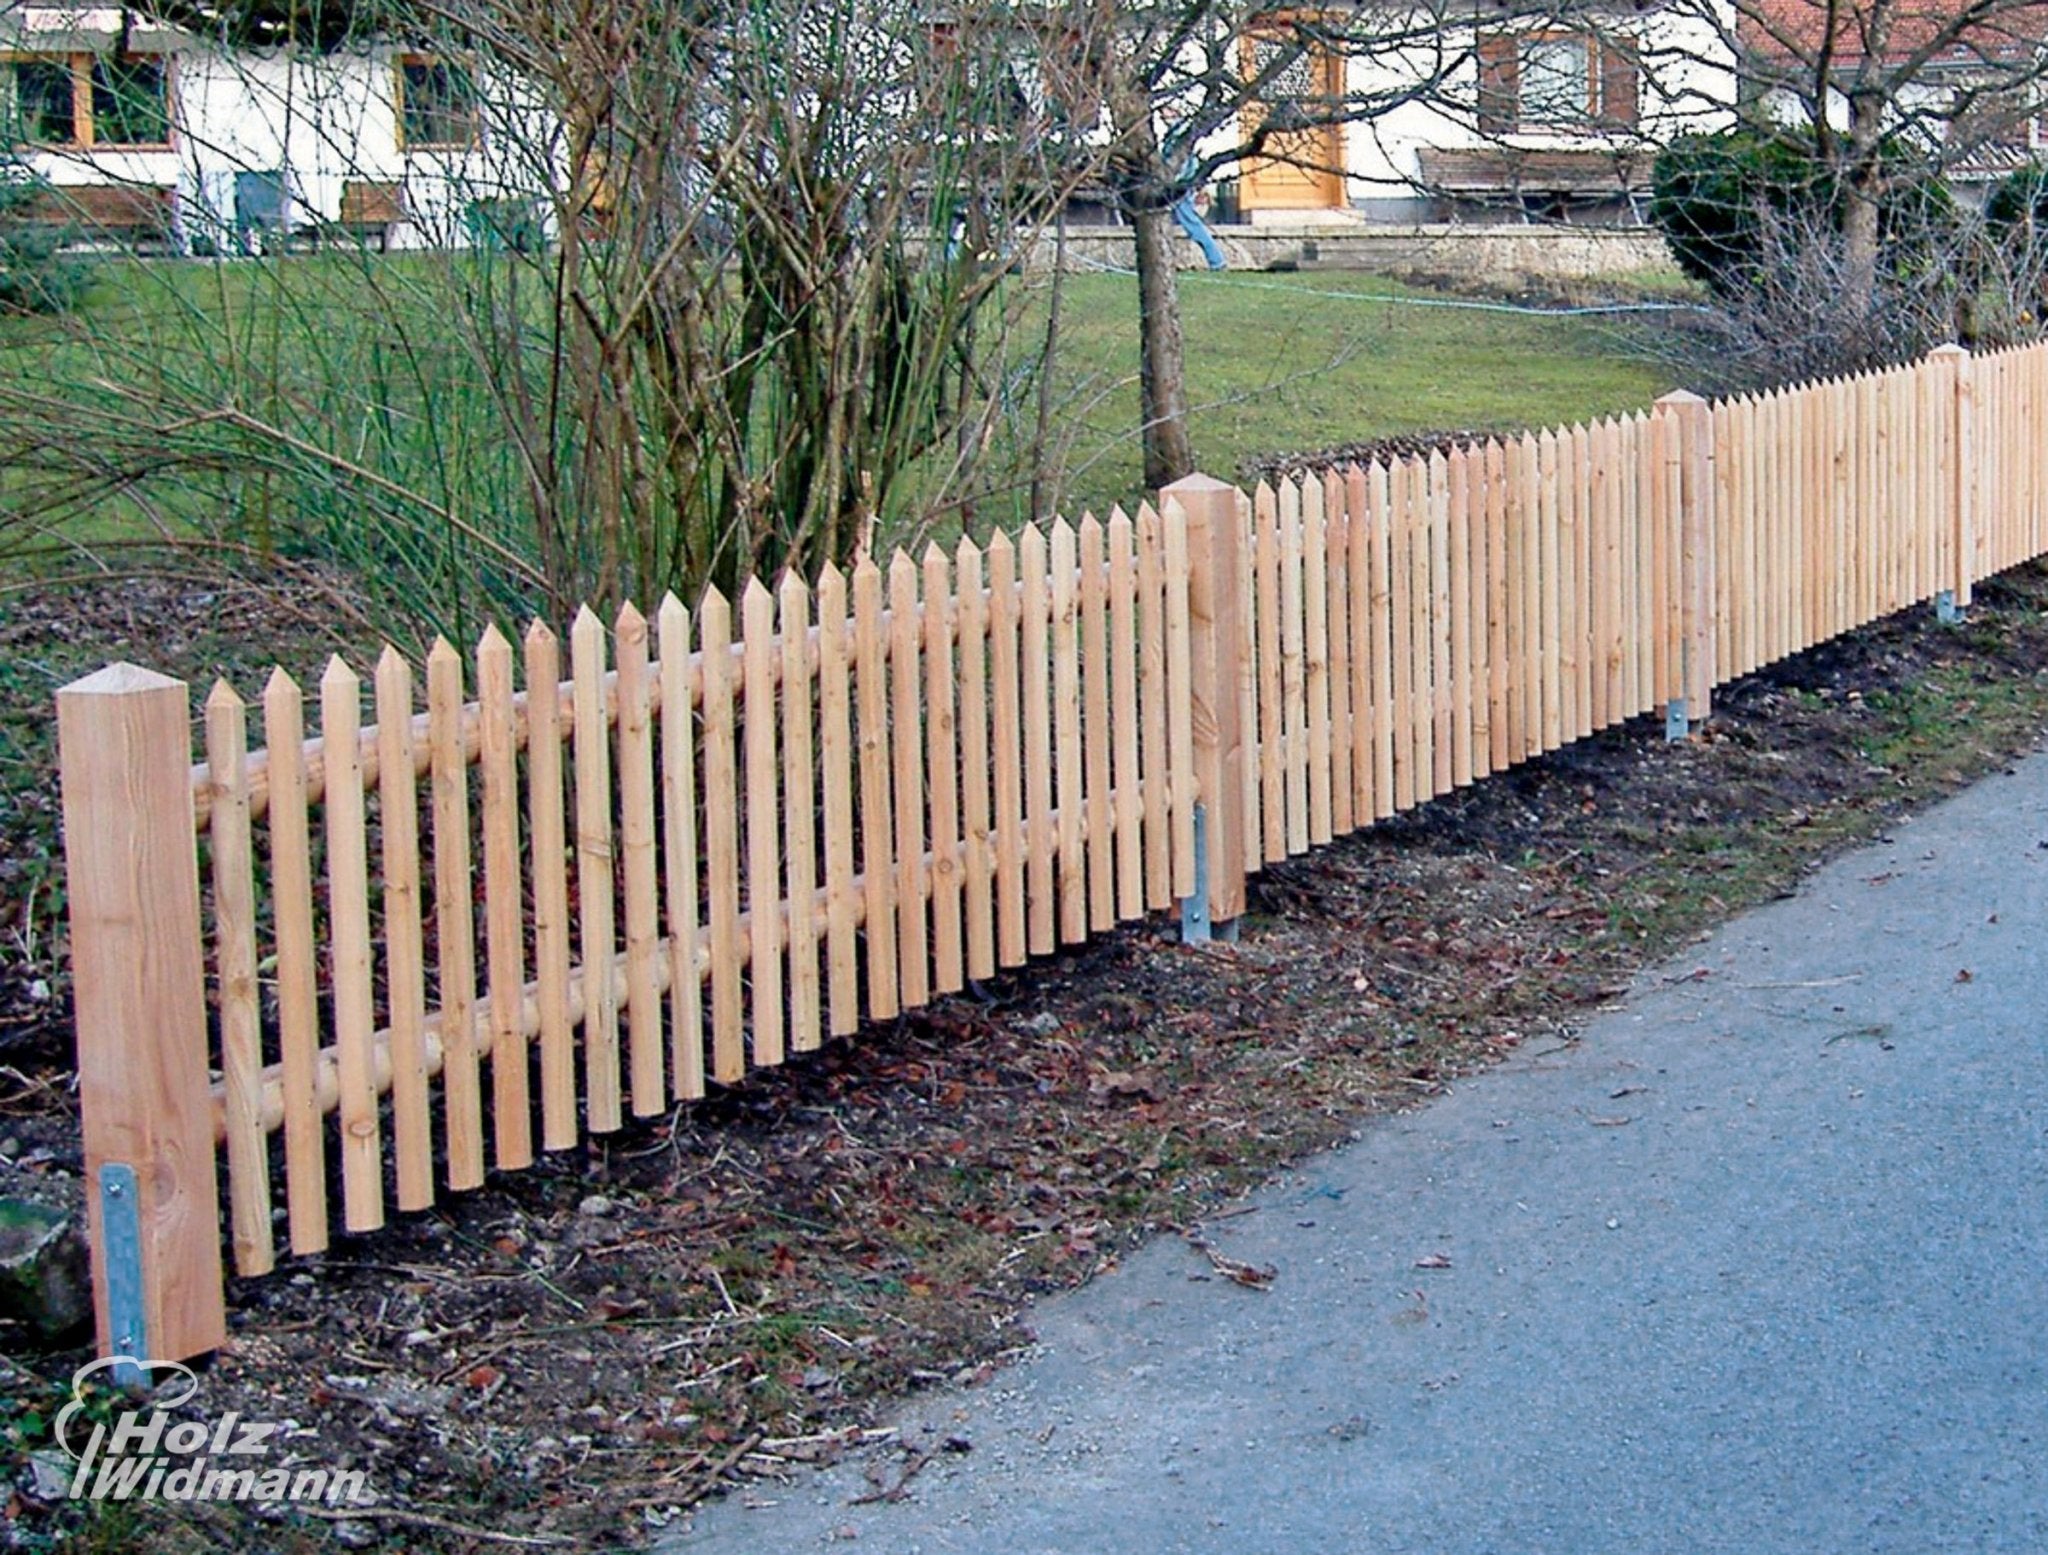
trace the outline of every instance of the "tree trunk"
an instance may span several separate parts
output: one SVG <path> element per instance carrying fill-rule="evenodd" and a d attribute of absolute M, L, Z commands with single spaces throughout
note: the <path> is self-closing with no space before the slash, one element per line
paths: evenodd
<path fill-rule="evenodd" d="M 1176 228 L 1168 209 L 1147 208 L 1130 211 L 1134 229 L 1140 312 L 1140 382 L 1145 486 L 1154 490 L 1196 472 L 1188 421 L 1183 340 L 1174 249 Z"/>
<path fill-rule="evenodd" d="M 1881 140 L 1883 128 L 1883 102 L 1873 97 L 1853 93 L 1850 100 L 1849 159 L 1842 224 L 1845 296 L 1859 316 L 1868 318 L 1876 305 L 1877 284 L 1885 178 Z"/>

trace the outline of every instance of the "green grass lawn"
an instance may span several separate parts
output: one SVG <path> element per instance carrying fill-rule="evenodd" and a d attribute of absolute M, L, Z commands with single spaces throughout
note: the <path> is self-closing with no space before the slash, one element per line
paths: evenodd
<path fill-rule="evenodd" d="M 1198 463 L 1209 473 L 1234 480 L 1246 460 L 1414 432 L 1457 429 L 1507 431 L 1572 422 L 1645 405 L 1673 386 L 1668 370 L 1635 351 L 1611 319 L 1539 317 L 1433 304 L 1466 302 L 1366 275 L 1328 272 L 1286 274 L 1193 272 L 1180 277 Z M 1118 274 L 1088 274 L 1067 278 L 1059 387 L 1069 475 L 1063 505 L 1075 511 L 1129 501 L 1140 494 L 1135 280 Z"/>
<path fill-rule="evenodd" d="M 85 303 L 72 317 L 0 319 L 0 554 L 18 577 L 91 566 L 81 553 L 164 539 L 226 541 L 337 564 L 346 576 L 413 582 L 386 590 L 416 626 L 440 600 L 440 511 L 490 536 L 510 553 L 532 556 L 526 467 L 477 368 L 476 342 L 463 331 L 480 301 L 544 328 L 538 275 L 527 270 L 517 297 L 503 289 L 517 269 L 474 256 L 345 254 L 258 261 L 112 261 L 100 265 Z M 1180 276 L 1194 440 L 1201 469 L 1241 480 L 1248 462 L 1422 431 L 1506 431 L 1568 423 L 1646 404 L 1671 385 L 1669 372 L 1612 319 L 1518 313 L 1357 273 L 1193 273 Z M 1065 277 L 1048 449 L 1053 507 L 1071 515 L 1141 500 L 1136 278 L 1095 271 Z M 1053 280 L 1037 274 L 1005 282 L 984 308 L 983 351 L 1011 364 L 969 525 L 979 535 L 1027 518 L 1038 385 L 1029 367 L 1044 336 Z M 936 506 L 912 481 L 879 517 L 883 544 L 952 540 L 961 509 Z M 312 457 L 284 457 L 276 443 L 222 429 L 212 415 L 228 403 L 287 433 Z M 522 612 L 518 582 L 492 578 L 490 599 L 513 616 Z M 1631 277 L 1622 290 L 1643 296 L 1658 278 Z"/>

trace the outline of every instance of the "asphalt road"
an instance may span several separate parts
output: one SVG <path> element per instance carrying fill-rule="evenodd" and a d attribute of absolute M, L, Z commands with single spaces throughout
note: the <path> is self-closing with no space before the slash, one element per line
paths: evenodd
<path fill-rule="evenodd" d="M 1177 1239 L 1157 1242 L 1115 1274 L 1034 1314 L 1042 1351 L 982 1388 L 915 1400 L 900 1419 L 972 1441 L 918 1473 L 902 1503 L 855 1506 L 869 1461 L 891 1483 L 900 1457 L 866 1459 L 704 1509 L 664 1547 L 672 1551 L 1107 1552 L 1428 1552 L 1432 1555 L 2048 1551 L 2048 756 L 2036 756 L 1812 877 L 1800 895 L 1751 914 L 1652 974 L 1572 1045 L 1525 1055 L 1285 1178 L 1213 1232 L 1220 1250 L 1279 1270 L 1265 1293 L 1213 1278 L 1202 1255 Z"/>

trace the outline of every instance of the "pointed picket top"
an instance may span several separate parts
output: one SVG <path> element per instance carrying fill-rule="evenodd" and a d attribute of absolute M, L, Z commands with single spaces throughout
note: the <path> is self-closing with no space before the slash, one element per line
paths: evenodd
<path fill-rule="evenodd" d="M 853 580 L 857 591 L 864 585 L 879 588 L 880 569 L 872 555 L 864 552 L 857 557 L 853 572 Z"/>
<path fill-rule="evenodd" d="M 283 699 L 302 700 L 302 692 L 298 682 L 280 665 L 276 665 L 265 682 L 264 699 L 266 703 Z"/>
<path fill-rule="evenodd" d="M 219 677 L 215 682 L 205 701 L 205 707 L 210 712 L 215 710 L 230 711 L 242 711 L 246 709 L 246 701 L 224 677 Z"/>
<path fill-rule="evenodd" d="M 1444 457 L 1447 470 L 1459 473 L 1465 471 L 1471 461 L 1465 445 L 1457 445 L 1452 447 Z"/>
<path fill-rule="evenodd" d="M 838 566 L 828 561 L 821 570 L 815 592 L 817 609 L 820 620 L 831 619 L 843 625 L 847 611 L 847 579 Z"/>
<path fill-rule="evenodd" d="M 1343 469 L 1334 465 L 1327 465 L 1320 470 L 1320 484 L 1326 520 L 1334 524 L 1346 512 L 1346 492 Z"/>
<path fill-rule="evenodd" d="M 732 611 L 730 603 L 724 594 L 714 585 L 707 585 L 701 598 L 698 613 L 700 631 L 708 640 L 715 623 L 719 624 L 723 637 L 729 638 Z"/>
<path fill-rule="evenodd" d="M 523 636 L 524 645 L 529 653 L 540 648 L 552 647 L 558 643 L 558 636 L 545 620 L 537 616 L 532 619 Z"/>
<path fill-rule="evenodd" d="M 594 636 L 601 643 L 605 631 L 604 624 L 587 602 L 579 608 L 571 629 L 572 642 L 582 642 Z"/>
<path fill-rule="evenodd" d="M 478 639 L 477 650 L 479 657 L 486 652 L 509 651 L 511 644 L 495 620 L 487 622 Z"/>
<path fill-rule="evenodd" d="M 743 624 L 743 636 L 749 648 L 756 648 L 775 637 L 776 615 L 774 597 L 757 576 L 750 576 L 741 598 L 741 613 Z"/>
<path fill-rule="evenodd" d="M 658 647 L 665 666 L 671 653 L 687 656 L 690 645 L 690 613 L 673 591 L 667 591 L 664 595 L 657 612 Z"/>
<path fill-rule="evenodd" d="M 377 691 L 380 718 L 384 717 L 388 708 L 394 715 L 401 707 L 407 717 L 411 714 L 413 677 L 409 661 L 393 645 L 386 643 L 373 675 Z M 487 641 L 479 650 L 480 660 L 488 649 Z"/>
<path fill-rule="evenodd" d="M 996 557 L 1014 558 L 1016 546 L 1008 534 L 1000 529 L 992 534 L 985 553 L 992 565 Z"/>
<path fill-rule="evenodd" d="M 1018 547 L 1019 574 L 1026 588 L 1035 586 L 1043 590 L 1048 561 L 1048 546 L 1045 533 L 1034 523 L 1026 526 L 1020 533 Z"/>
<path fill-rule="evenodd" d="M 1050 534 L 1051 543 L 1056 549 L 1063 543 L 1071 547 L 1075 538 L 1075 529 L 1064 515 L 1055 517 Z"/>
<path fill-rule="evenodd" d="M 460 665 L 460 654 L 445 636 L 437 635 L 428 653 L 427 660 L 430 669 L 439 665 L 451 664 Z"/>
<path fill-rule="evenodd" d="M 1091 543 L 1091 538 L 1098 542 L 1102 532 L 1102 525 L 1091 510 L 1084 510 L 1077 532 L 1081 542 L 1084 547 Z"/>
<path fill-rule="evenodd" d="M 889 580 L 892 597 L 907 586 L 914 598 L 918 570 L 916 564 L 903 548 L 897 547 L 892 556 L 889 569 Z"/>
<path fill-rule="evenodd" d="M 323 702 L 330 693 L 354 696 L 359 695 L 361 679 L 357 672 L 338 653 L 331 655 L 321 679 Z"/>
<path fill-rule="evenodd" d="M 1107 527 L 1107 531 L 1111 545 L 1117 547 L 1128 548 L 1134 529 L 1132 518 L 1120 504 L 1112 507 Z"/>
<path fill-rule="evenodd" d="M 1677 389 L 1659 397 L 1654 403 L 1657 407 L 1672 406 L 1704 405 L 1708 403 L 1703 397 L 1689 390 Z"/>
<path fill-rule="evenodd" d="M 1323 515 L 1323 483 L 1304 474 L 1299 483 L 1297 499 L 1300 509 L 1304 516 L 1320 519 Z"/>
<path fill-rule="evenodd" d="M 1369 514 L 1384 521 L 1390 511 L 1392 500 L 1392 471 L 1385 463 L 1375 461 L 1368 468 L 1366 486 L 1366 498 Z"/>
<path fill-rule="evenodd" d="M 802 575 L 793 566 L 785 569 L 776 591 L 784 618 L 788 619 L 793 610 L 801 611 L 810 599 L 811 589 Z"/>
<path fill-rule="evenodd" d="M 950 560 L 935 541 L 928 544 L 923 560 L 923 571 L 927 606 L 942 609 L 950 602 Z"/>
<path fill-rule="evenodd" d="M 1256 485 L 1252 494 L 1254 511 L 1257 516 L 1262 519 L 1277 515 L 1278 507 L 1278 493 L 1269 481 L 1262 479 Z"/>
<path fill-rule="evenodd" d="M 614 628 L 616 634 L 621 637 L 626 637 L 629 633 L 644 637 L 647 631 L 647 619 L 631 600 L 623 602 L 616 616 Z"/>
<path fill-rule="evenodd" d="M 978 567 L 983 558 L 983 553 L 969 535 L 963 534 L 956 547 L 954 560 L 957 567 L 964 571 L 971 565 Z"/>

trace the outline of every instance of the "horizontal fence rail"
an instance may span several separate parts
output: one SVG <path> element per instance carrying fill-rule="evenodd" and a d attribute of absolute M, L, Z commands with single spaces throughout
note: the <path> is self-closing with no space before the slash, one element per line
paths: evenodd
<path fill-rule="evenodd" d="M 1093 934 L 1180 902 L 1192 921 L 1240 914 L 1246 874 L 1612 725 L 1660 709 L 1675 732 L 1707 716 L 1713 686 L 1921 600 L 1966 607 L 1974 581 L 2048 551 L 2048 352 L 2038 345 L 1975 358 L 1949 347 L 1914 365 L 1715 403 L 1673 394 L 1645 413 L 1239 490 L 1195 476 L 1142 508 L 798 579 L 571 623 L 484 634 L 469 656 L 438 642 L 419 671 L 392 648 L 365 671 L 336 657 L 311 693 L 279 669 L 253 705 L 224 682 L 206 699 L 196 767 L 185 685 L 124 664 L 67 687 L 58 697 L 84 1121 L 102 1351 L 173 1360 L 219 1347 L 225 1328 L 218 1186 L 223 1167 L 234 1269 L 255 1276 L 276 1264 L 275 1221 L 299 1255 L 580 1142 Z"/>

